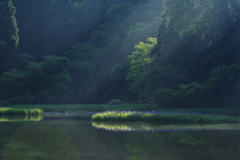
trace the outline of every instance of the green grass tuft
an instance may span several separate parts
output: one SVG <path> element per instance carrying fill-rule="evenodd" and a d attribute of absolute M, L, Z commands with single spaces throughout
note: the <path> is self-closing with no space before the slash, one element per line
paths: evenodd
<path fill-rule="evenodd" d="M 29 109 L 13 108 L 0 108 L 0 116 L 4 116 L 7 115 L 9 116 L 16 115 L 14 116 L 19 115 L 33 116 L 42 115 L 43 113 L 44 112 L 40 109 Z"/>

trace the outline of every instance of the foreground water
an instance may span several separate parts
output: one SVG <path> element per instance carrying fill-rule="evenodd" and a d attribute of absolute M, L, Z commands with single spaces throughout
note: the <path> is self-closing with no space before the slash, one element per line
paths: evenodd
<path fill-rule="evenodd" d="M 239 160 L 240 154 L 240 124 L 230 125 L 225 124 L 217 125 L 162 125 L 158 124 L 134 123 L 129 124 L 127 123 L 122 124 L 118 123 L 92 123 L 90 118 L 78 117 L 46 117 L 40 121 L 17 121 L 11 122 L 8 121 L 0 122 L 0 159 L 3 160 Z"/>

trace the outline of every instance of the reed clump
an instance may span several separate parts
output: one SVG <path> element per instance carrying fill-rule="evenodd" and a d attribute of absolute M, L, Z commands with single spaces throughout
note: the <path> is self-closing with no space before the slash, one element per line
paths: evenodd
<path fill-rule="evenodd" d="M 226 115 L 214 114 L 203 114 L 200 112 L 177 111 L 172 112 L 170 111 L 153 111 L 149 112 L 149 111 L 145 112 L 135 111 L 105 111 L 105 112 L 93 114 L 92 116 L 92 120 L 95 121 L 112 121 L 133 122 L 153 122 L 174 123 L 236 123 L 240 122 L 240 118 Z"/>
<path fill-rule="evenodd" d="M 13 108 L 0 108 L 0 116 L 10 116 L 14 115 L 15 116 L 19 115 L 34 116 L 42 115 L 43 113 L 44 112 L 40 109 L 29 109 Z"/>

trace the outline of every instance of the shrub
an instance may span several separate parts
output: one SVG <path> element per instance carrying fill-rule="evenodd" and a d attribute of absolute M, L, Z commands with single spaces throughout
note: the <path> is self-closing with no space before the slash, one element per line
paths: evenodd
<path fill-rule="evenodd" d="M 118 105 L 123 103 L 124 102 L 118 99 L 112 99 L 114 100 L 110 100 L 108 103 L 108 104 L 113 105 Z"/>

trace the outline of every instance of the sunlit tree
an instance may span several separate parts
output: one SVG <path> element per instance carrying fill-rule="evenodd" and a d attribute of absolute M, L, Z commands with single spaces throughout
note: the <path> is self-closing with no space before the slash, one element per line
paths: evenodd
<path fill-rule="evenodd" d="M 147 41 L 146 43 L 142 42 L 139 42 L 139 44 L 135 45 L 135 51 L 129 57 L 129 71 L 126 78 L 127 78 L 128 81 L 131 81 L 130 86 L 133 90 L 137 90 L 142 98 L 143 95 L 144 97 L 145 91 L 145 86 L 148 82 L 148 76 L 149 70 L 148 70 L 151 66 L 152 61 L 153 63 L 154 58 L 149 55 L 152 49 L 156 44 L 157 43 L 157 39 L 152 37 L 145 40 Z"/>
<path fill-rule="evenodd" d="M 0 0 L 0 74 L 1 76 L 3 70 L 6 70 L 6 65 L 13 56 L 17 51 L 18 41 L 19 41 L 17 23 L 16 19 L 14 16 L 16 12 L 16 8 L 13 5 L 12 0 Z"/>

